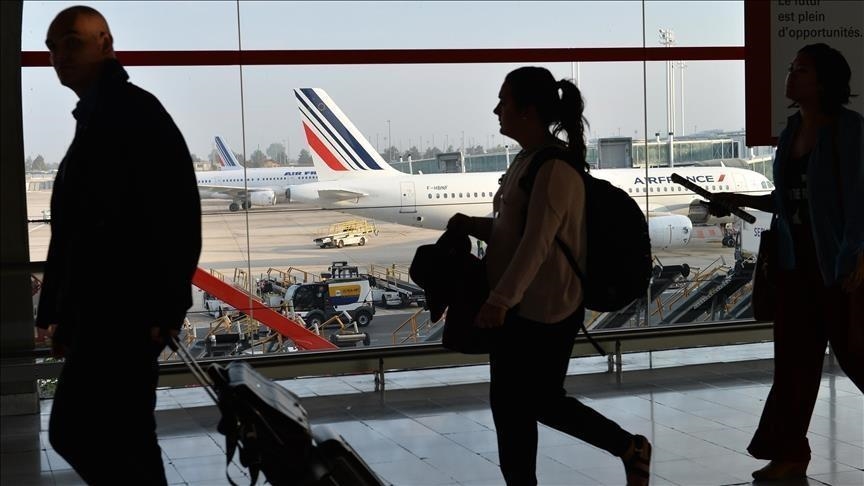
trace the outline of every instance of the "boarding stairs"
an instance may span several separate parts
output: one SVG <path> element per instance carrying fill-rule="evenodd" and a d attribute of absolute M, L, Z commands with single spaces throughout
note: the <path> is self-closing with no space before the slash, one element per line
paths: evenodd
<path fill-rule="evenodd" d="M 304 324 L 284 316 L 268 307 L 256 297 L 244 290 L 228 283 L 216 276 L 199 267 L 194 273 L 192 282 L 196 286 L 235 308 L 242 311 L 251 318 L 260 322 L 292 340 L 298 348 L 305 350 L 312 350 L 335 349 L 336 345 L 307 329 Z"/>
<path fill-rule="evenodd" d="M 645 308 L 646 298 L 641 298 L 635 300 L 623 308 L 617 311 L 598 314 L 592 321 L 586 324 L 586 328 L 590 330 L 611 329 L 626 327 L 638 318 L 641 310 Z M 686 263 L 681 265 L 670 265 L 664 266 L 658 263 L 654 267 L 654 275 L 649 288 L 649 295 L 657 301 L 657 306 L 661 305 L 659 301 L 660 297 L 665 292 L 674 284 L 678 283 L 682 278 L 686 278 L 690 272 L 690 268 Z"/>
<path fill-rule="evenodd" d="M 717 267 L 703 278 L 696 278 L 697 286 L 656 324 L 661 325 L 666 325 L 718 320 L 716 319 L 723 318 L 732 296 L 738 296 L 736 300 L 743 300 L 743 290 L 749 284 L 752 277 L 753 265 L 745 263 L 738 263 L 731 268 L 725 265 Z"/>

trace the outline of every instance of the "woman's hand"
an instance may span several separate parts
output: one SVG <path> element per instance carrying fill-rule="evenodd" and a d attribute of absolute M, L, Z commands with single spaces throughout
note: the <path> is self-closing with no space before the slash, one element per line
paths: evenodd
<path fill-rule="evenodd" d="M 478 327 L 483 328 L 494 328 L 503 327 L 506 315 L 508 309 L 494 304 L 490 304 L 487 300 L 483 305 L 475 318 L 474 324 Z"/>
<path fill-rule="evenodd" d="M 447 230 L 457 234 L 466 235 L 471 234 L 472 226 L 472 218 L 462 213 L 457 213 L 449 219 L 447 226 Z"/>
<path fill-rule="evenodd" d="M 739 194 L 733 193 L 715 193 L 710 202 L 706 203 L 710 214 L 716 217 L 724 217 L 730 215 L 733 208 L 741 205 Z"/>

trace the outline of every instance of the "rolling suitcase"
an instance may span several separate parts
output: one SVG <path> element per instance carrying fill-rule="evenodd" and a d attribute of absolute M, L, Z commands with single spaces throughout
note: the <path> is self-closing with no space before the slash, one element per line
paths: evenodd
<path fill-rule="evenodd" d="M 238 450 L 240 463 L 249 470 L 252 485 L 256 484 L 259 474 L 263 473 L 267 481 L 275 486 L 291 485 L 306 486 L 384 486 L 382 482 L 363 460 L 340 435 L 325 426 L 311 428 L 306 411 L 295 394 L 258 373 L 246 361 L 234 361 L 226 365 L 212 364 L 206 372 L 181 344 L 174 339 L 173 347 L 219 408 L 222 417 L 216 429 L 226 437 L 226 476 L 231 484 L 235 484 L 228 474 L 227 467 Z"/>

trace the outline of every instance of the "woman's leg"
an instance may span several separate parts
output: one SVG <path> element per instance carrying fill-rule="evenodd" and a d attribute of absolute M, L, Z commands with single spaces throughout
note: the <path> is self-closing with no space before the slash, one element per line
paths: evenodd
<path fill-rule="evenodd" d="M 537 340 L 528 337 L 529 332 L 522 324 L 521 320 L 508 318 L 502 338 L 495 349 L 490 354 L 490 405 L 497 434 L 500 467 L 507 486 L 537 485 L 536 472 L 537 428 L 536 419 L 531 409 L 535 405 L 530 386 L 539 373 L 544 373 L 534 358 L 536 354 L 531 348 L 537 347 Z M 520 343 L 519 335 L 524 333 L 526 337 L 524 343 Z"/>
<path fill-rule="evenodd" d="M 747 450 L 756 458 L 790 462 L 807 462 L 810 458 L 809 444 L 806 436 L 819 388 L 827 341 L 824 325 L 823 307 L 816 303 L 825 302 L 826 290 L 821 284 L 821 276 L 804 272 L 778 272 L 778 295 L 779 301 L 774 324 L 774 380 L 763 410 L 758 428 Z"/>
<path fill-rule="evenodd" d="M 578 325 L 572 320 L 559 324 L 544 324 L 521 319 L 514 319 L 508 322 L 503 346 L 490 355 L 491 380 L 490 400 L 497 433 L 501 468 L 508 485 L 536 484 L 537 421 L 620 456 L 624 454 L 630 445 L 632 436 L 610 420 L 572 397 L 567 397 L 563 385 Z"/>
<path fill-rule="evenodd" d="M 553 352 L 545 353 L 537 358 L 548 372 L 543 376 L 539 376 L 536 390 L 537 420 L 543 424 L 577 438 L 617 456 L 623 455 L 631 444 L 632 435 L 625 431 L 616 423 L 573 397 L 568 396 L 563 386 L 569 364 L 574 338 L 578 331 L 578 323 L 571 322 L 549 326 L 547 341 L 550 346 L 555 346 Z M 582 311 L 578 313 L 579 320 L 585 315 Z"/>

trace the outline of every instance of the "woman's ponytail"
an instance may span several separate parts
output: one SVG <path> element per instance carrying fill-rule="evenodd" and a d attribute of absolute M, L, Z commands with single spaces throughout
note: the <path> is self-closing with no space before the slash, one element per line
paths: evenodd
<path fill-rule="evenodd" d="M 561 95 L 557 115 L 558 119 L 553 128 L 553 134 L 557 135 L 562 131 L 566 132 L 568 148 L 577 154 L 580 160 L 584 162 L 587 170 L 587 150 L 585 138 L 585 129 L 588 123 L 584 116 L 584 101 L 578 86 L 565 79 L 556 82 L 556 88 L 561 91 Z"/>

